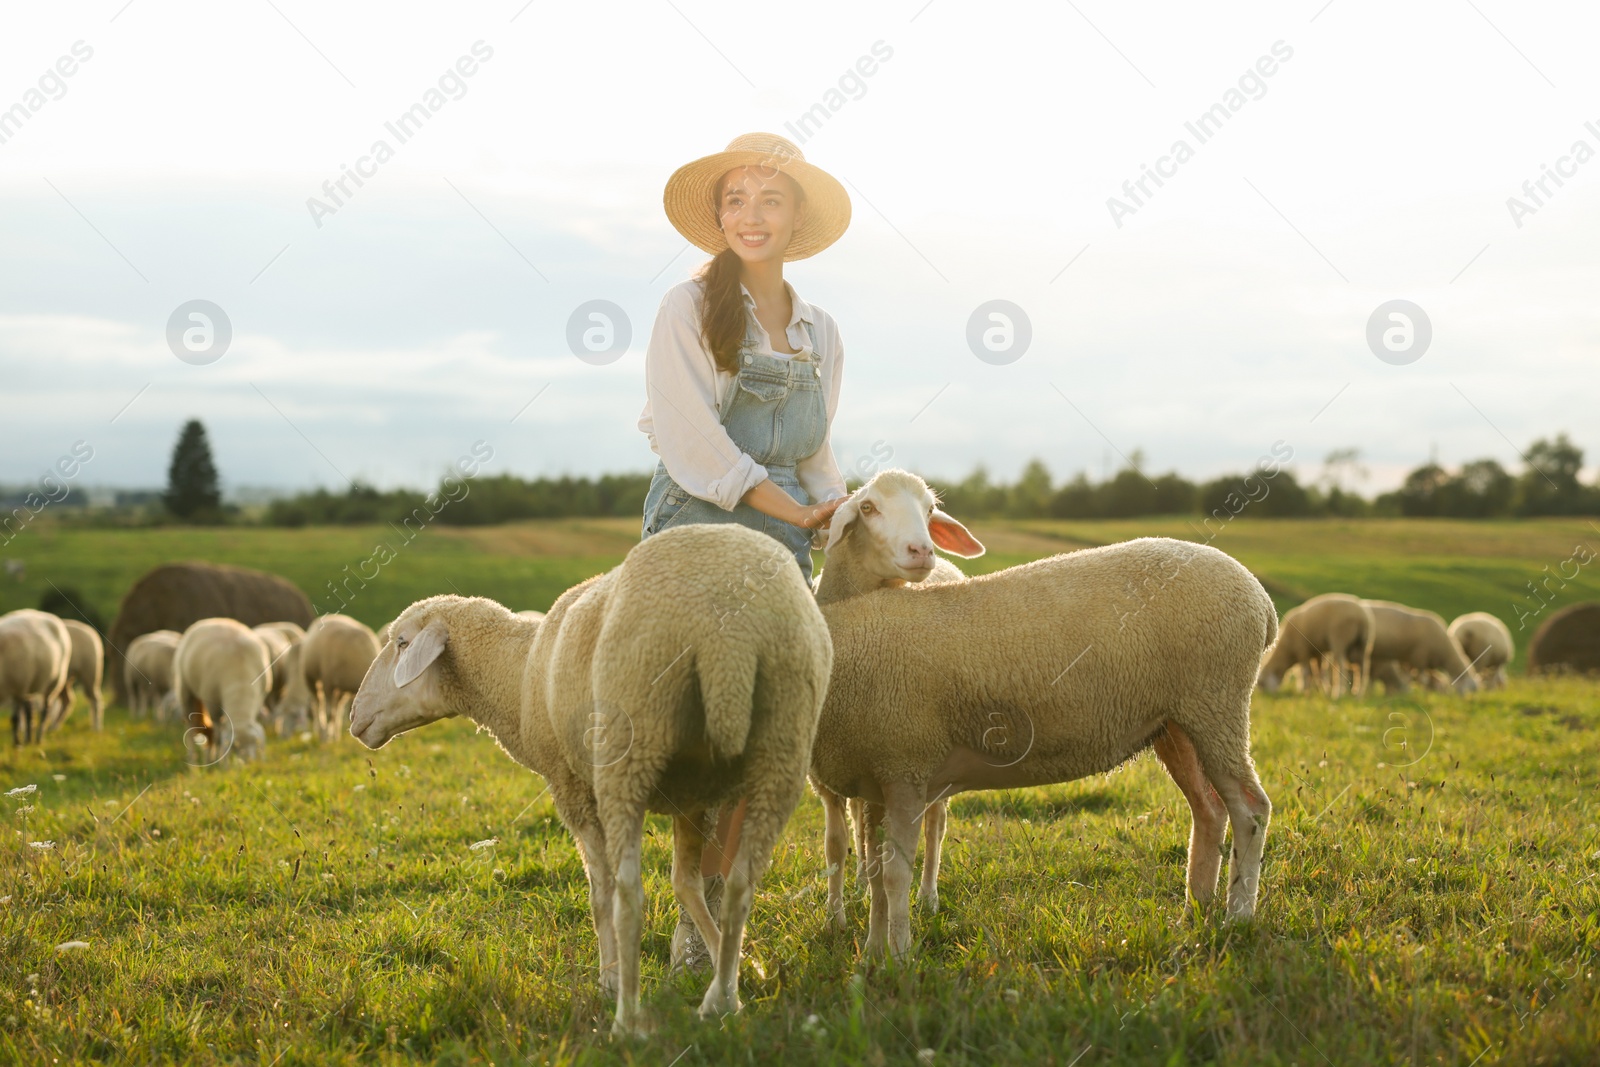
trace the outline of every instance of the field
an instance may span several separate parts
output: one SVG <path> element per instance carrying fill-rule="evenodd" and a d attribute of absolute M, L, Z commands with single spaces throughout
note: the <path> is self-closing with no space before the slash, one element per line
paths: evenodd
<path fill-rule="evenodd" d="M 199 769 L 185 765 L 177 731 L 109 711 L 104 733 L 90 732 L 83 708 L 39 749 L 0 748 L 0 791 L 36 784 L 36 792 L 0 800 L 8 844 L 0 848 L 0 1062 L 376 1063 L 697 1063 L 1394 1064 L 1594 1063 L 1600 1045 L 1598 760 L 1600 683 L 1517 674 L 1506 691 L 1465 697 L 1428 693 L 1337 702 L 1301 694 L 1256 697 L 1254 755 L 1274 804 L 1257 922 L 1238 929 L 1184 911 L 1187 805 L 1148 755 L 1107 776 L 1047 788 L 962 796 L 952 803 L 939 915 L 913 914 L 918 956 L 904 967 L 861 964 L 866 905 L 849 881 L 850 931 L 824 930 L 821 806 L 809 796 L 795 816 L 755 904 L 743 973 L 744 1014 L 713 1025 L 693 1018 L 706 976 L 665 974 L 673 907 L 665 820 L 652 820 L 647 844 L 646 999 L 658 1026 L 651 1043 L 609 1041 L 582 867 L 541 786 L 465 722 L 445 722 L 397 739 L 381 752 L 274 737 L 260 764 Z M 1600 533 L 1582 519 L 1531 523 L 1239 521 L 1212 541 L 1254 569 L 1282 609 L 1313 593 L 1339 588 L 1454 613 L 1490 609 L 1517 629 L 1517 608 L 1536 610 L 1529 590 Z M 51 584 L 75 587 L 109 620 L 126 585 L 155 562 L 194 557 L 256 566 L 287 575 L 326 609 L 335 606 L 323 589 L 396 534 L 386 529 L 87 531 L 39 525 L 6 549 L 29 564 L 25 582 L 0 581 L 0 611 L 35 604 Z M 455 591 L 541 609 L 570 584 L 615 563 L 638 536 L 633 520 L 578 520 L 477 529 L 429 529 L 356 594 L 346 610 L 378 626 L 419 596 Z M 1203 537 L 1178 519 L 1142 523 L 975 523 L 991 550 L 969 572 L 1151 532 Z M 1544 586 L 1552 609 L 1600 595 L 1591 567 L 1569 584 Z"/>

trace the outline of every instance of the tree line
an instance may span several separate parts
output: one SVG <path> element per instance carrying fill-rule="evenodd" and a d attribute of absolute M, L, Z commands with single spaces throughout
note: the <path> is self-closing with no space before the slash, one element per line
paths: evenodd
<path fill-rule="evenodd" d="M 1492 458 L 1472 461 L 1453 471 L 1431 461 L 1412 470 L 1398 489 L 1367 499 L 1352 487 L 1367 476 L 1356 449 L 1337 450 L 1324 457 L 1319 477 L 1302 481 L 1281 466 L 1196 482 L 1175 473 L 1146 474 L 1142 454 L 1135 450 L 1115 474 L 1095 482 L 1084 471 L 1058 484 L 1042 459 L 1031 460 L 1014 482 L 997 482 L 981 466 L 961 481 L 929 480 L 951 513 L 976 518 L 1120 519 L 1157 515 L 1232 516 L 1248 505 L 1249 513 L 1269 517 L 1451 517 L 1468 518 L 1600 514 L 1600 484 L 1582 483 L 1583 451 L 1562 434 L 1535 441 L 1524 455 L 1523 469 L 1513 474 Z M 344 492 L 319 489 L 301 492 L 248 511 L 222 501 L 218 471 L 202 424 L 192 419 L 182 429 L 170 463 L 167 491 L 135 508 L 96 521 L 125 522 L 253 523 L 279 527 L 401 523 L 434 501 L 432 521 L 447 525 L 485 525 L 532 518 L 640 516 L 650 480 L 648 473 L 526 478 L 508 474 L 472 478 L 464 494 L 449 493 L 450 506 L 437 507 L 446 490 L 380 489 L 356 479 Z"/>

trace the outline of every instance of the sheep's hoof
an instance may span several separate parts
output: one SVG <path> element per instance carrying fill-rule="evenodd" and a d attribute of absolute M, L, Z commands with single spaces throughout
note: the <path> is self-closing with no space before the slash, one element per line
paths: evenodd
<path fill-rule="evenodd" d="M 918 893 L 918 907 L 930 914 L 936 914 L 939 909 L 939 899 L 936 889 Z"/>
<path fill-rule="evenodd" d="M 703 1020 L 713 1020 L 729 1014 L 736 1014 L 742 1011 L 742 1004 L 736 993 L 724 995 L 713 986 L 707 993 L 698 1011 L 699 1017 Z"/>
<path fill-rule="evenodd" d="M 847 927 L 847 918 L 842 905 L 838 907 L 829 907 L 827 925 L 837 931 L 844 931 Z"/>

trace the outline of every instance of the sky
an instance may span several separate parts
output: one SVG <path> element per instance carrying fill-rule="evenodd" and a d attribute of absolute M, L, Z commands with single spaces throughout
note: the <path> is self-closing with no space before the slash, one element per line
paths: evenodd
<path fill-rule="evenodd" d="M 1563 431 L 1600 459 L 1600 263 L 1600 73 L 1588 53 L 1600 26 L 1592 5 L 1495 1 L 1182 4 L 910 2 L 789 6 L 658 0 L 580 6 L 542 0 L 446 4 L 112 1 L 11 7 L 0 47 L 0 484 L 30 482 L 81 440 L 94 452 L 77 477 L 86 486 L 158 487 L 182 421 L 205 420 L 226 489 L 428 485 L 479 440 L 494 450 L 486 471 L 530 476 L 650 470 L 656 460 L 636 425 L 644 399 L 643 354 L 662 294 L 706 259 L 667 223 L 660 196 L 671 171 L 751 130 L 783 133 L 851 192 L 853 221 L 839 242 L 784 271 L 799 293 L 838 320 L 847 361 L 833 447 L 847 472 L 880 456 L 931 478 L 960 478 L 980 464 L 1007 480 L 1037 456 L 1061 479 L 1082 470 L 1098 478 L 1139 452 L 1145 470 L 1202 478 L 1246 470 L 1277 445 L 1309 479 L 1333 449 L 1359 448 L 1369 493 L 1389 488 L 1430 455 L 1448 466 L 1488 456 L 1517 471 L 1531 441 Z M 631 347 L 611 363 L 578 358 L 566 339 L 573 312 L 592 299 L 619 305 L 631 325 Z M 222 309 L 232 338 L 214 363 L 177 358 L 168 320 L 195 299 Z M 332 211 L 307 205 L 382 140 L 393 150 Z M 989 301 L 1009 302 L 1014 347 L 995 355 L 968 342 Z M 385 125 L 430 99 L 438 109 L 402 143 Z"/>

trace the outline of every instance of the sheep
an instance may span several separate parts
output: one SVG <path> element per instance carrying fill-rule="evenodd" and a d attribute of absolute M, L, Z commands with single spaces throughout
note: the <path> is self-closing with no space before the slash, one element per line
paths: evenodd
<path fill-rule="evenodd" d="M 1465 694 L 1480 688 L 1472 673 L 1470 661 L 1454 638 L 1449 634 L 1442 618 L 1438 614 L 1389 601 L 1367 599 L 1362 601 L 1372 612 L 1375 625 L 1375 635 L 1371 651 L 1372 673 L 1394 691 L 1404 691 L 1410 687 L 1404 672 L 1408 668 L 1420 671 L 1425 678 L 1430 670 L 1443 670 L 1457 692 Z"/>
<path fill-rule="evenodd" d="M 813 577 L 813 591 L 822 605 L 877 588 L 896 587 L 915 580 L 925 584 L 963 580 L 966 574 L 942 556 L 930 556 L 931 568 L 923 578 L 901 578 L 889 562 L 899 541 L 922 537 L 924 518 L 909 495 L 893 494 L 882 497 L 883 518 L 861 532 L 867 537 L 846 572 L 837 572 L 824 591 L 823 568 Z M 842 799 L 813 778 L 812 787 L 823 802 L 827 819 L 827 840 L 825 850 L 830 866 L 830 887 L 843 879 L 833 868 L 843 863 L 852 827 L 857 859 L 856 876 L 859 883 L 868 879 L 868 844 L 864 801 L 860 797 Z M 924 821 L 924 861 L 917 902 L 931 913 L 938 912 L 937 879 L 948 819 L 947 800 L 940 798 L 927 808 Z M 830 919 L 841 929 L 845 924 L 841 888 L 836 896 L 830 896 Z M 824 548 L 828 537 L 824 529 L 814 537 L 814 547 Z M 869 566 L 861 557 L 868 552 L 875 558 Z"/>
<path fill-rule="evenodd" d="M 63 621 L 53 614 L 32 609 L 19 609 L 0 616 L 0 701 L 12 704 L 13 745 L 33 744 L 42 737 L 47 713 L 66 686 L 71 662 L 71 639 Z"/>
<path fill-rule="evenodd" d="M 644 903 L 640 855 L 645 811 L 674 816 L 673 889 L 710 949 L 716 970 L 699 1010 L 703 1018 L 739 1011 L 738 963 L 752 896 L 787 819 L 800 797 L 832 658 L 827 628 L 791 553 L 762 533 L 733 524 L 689 524 L 640 541 L 617 567 L 563 592 L 541 622 L 519 617 L 494 601 L 445 595 L 416 602 L 401 615 L 352 704 L 350 732 L 369 748 L 379 748 L 396 734 L 450 715 L 466 714 L 488 730 L 508 755 L 546 779 L 558 813 L 575 838 L 588 875 L 603 987 L 617 994 L 615 1033 L 645 1032 L 639 998 L 639 960 Z M 702 853 L 718 805 L 732 805 L 735 813 L 721 871 L 726 880 L 719 927 L 705 904 Z"/>
<path fill-rule="evenodd" d="M 260 624 L 252 628 L 268 647 L 273 671 L 273 685 L 268 699 L 275 731 L 279 737 L 301 730 L 308 724 L 313 704 L 312 694 L 306 684 L 302 668 L 300 647 L 306 632 L 297 624 L 285 620 Z"/>
<path fill-rule="evenodd" d="M 1450 623 L 1447 633 L 1455 639 L 1471 662 L 1482 686 L 1486 689 L 1501 689 L 1505 687 L 1507 678 L 1506 668 L 1513 657 L 1515 648 L 1512 636 L 1506 624 L 1496 616 L 1485 612 L 1474 612 L 1459 616 Z"/>
<path fill-rule="evenodd" d="M 1375 626 L 1371 610 L 1358 597 L 1340 593 L 1328 593 L 1312 597 L 1289 611 L 1282 617 L 1278 640 L 1263 659 L 1257 683 L 1267 692 L 1277 692 L 1288 670 L 1298 664 L 1309 673 L 1324 667 L 1335 700 L 1345 691 L 1347 680 L 1351 696 L 1364 696 L 1371 671 L 1371 655 Z"/>
<path fill-rule="evenodd" d="M 317 733 L 324 741 L 338 737 L 343 722 L 345 701 L 353 696 L 381 647 L 376 635 L 364 624 L 346 615 L 331 613 L 318 616 L 307 630 L 300 647 L 301 669 L 304 680 L 313 695 L 313 707 Z"/>
<path fill-rule="evenodd" d="M 231 746 L 242 759 L 251 759 L 263 754 L 266 737 L 260 721 L 273 680 L 268 647 L 250 627 L 229 617 L 200 620 L 186 629 L 177 646 L 174 661 L 174 690 L 179 708 L 189 724 L 186 741 L 192 737 L 204 746 L 207 765 L 226 757 Z M 217 727 L 224 716 L 233 732 L 230 745 L 224 745 Z"/>
<path fill-rule="evenodd" d="M 124 666 L 125 691 L 128 695 L 129 711 L 136 716 L 141 716 L 154 709 L 156 721 L 164 721 L 162 700 L 173 688 L 173 661 L 181 634 L 172 630 L 157 630 L 134 638 L 127 648 Z"/>
<path fill-rule="evenodd" d="M 934 495 L 915 474 L 883 471 L 838 508 L 829 527 L 825 576 L 818 593 L 834 644 L 834 667 L 812 755 L 811 775 L 837 795 L 865 798 L 870 835 L 878 854 L 870 860 L 871 916 L 865 950 L 873 956 L 908 953 L 910 869 L 918 826 L 928 803 L 971 789 L 1011 788 L 1068 781 L 1111 769 L 1151 746 L 1192 806 L 1187 883 L 1191 902 L 1204 905 L 1215 895 L 1223 835 L 1230 818 L 1234 836 L 1225 917 L 1237 921 L 1253 917 L 1270 806 L 1249 753 L 1249 705 L 1261 656 L 1277 637 L 1278 615 L 1260 583 L 1237 561 L 1212 547 L 1164 538 L 1146 538 L 1059 555 L 957 582 L 884 588 L 834 601 L 827 596 L 830 581 L 847 590 L 862 570 L 886 562 L 881 576 L 913 580 L 927 571 L 934 546 L 969 557 L 982 547 L 960 523 L 936 508 Z M 899 547 L 887 561 L 871 552 L 856 531 L 882 523 L 892 494 L 908 495 L 923 518 L 924 535 Z M 836 899 L 836 874 L 830 878 L 830 911 Z"/>
<path fill-rule="evenodd" d="M 104 702 L 102 688 L 104 664 L 104 648 L 99 634 L 89 624 L 73 619 L 63 619 L 71 644 L 68 680 L 47 717 L 46 731 L 56 728 L 71 714 L 75 698 L 74 685 L 81 686 L 90 705 L 92 728 L 97 731 L 103 729 Z"/>

